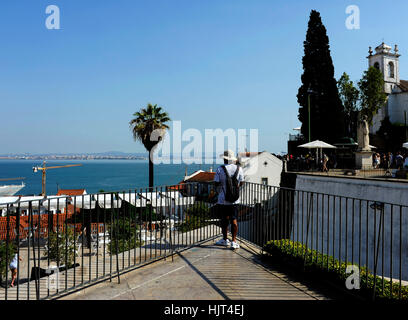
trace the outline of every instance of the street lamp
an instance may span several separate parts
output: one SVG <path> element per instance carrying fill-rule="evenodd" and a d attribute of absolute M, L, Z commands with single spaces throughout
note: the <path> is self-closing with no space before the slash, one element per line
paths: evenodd
<path fill-rule="evenodd" d="M 310 107 L 310 96 L 316 92 L 311 89 L 311 87 L 310 85 L 307 91 L 308 95 L 308 142 L 311 142 L 311 125 L 310 118 L 311 114 Z"/>

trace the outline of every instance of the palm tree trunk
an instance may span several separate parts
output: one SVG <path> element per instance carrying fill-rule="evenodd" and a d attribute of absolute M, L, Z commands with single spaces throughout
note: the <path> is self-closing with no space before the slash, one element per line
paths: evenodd
<path fill-rule="evenodd" d="M 152 189 L 154 185 L 154 167 L 152 159 L 152 155 L 151 153 L 152 151 L 150 149 L 149 154 L 149 188 Z"/>

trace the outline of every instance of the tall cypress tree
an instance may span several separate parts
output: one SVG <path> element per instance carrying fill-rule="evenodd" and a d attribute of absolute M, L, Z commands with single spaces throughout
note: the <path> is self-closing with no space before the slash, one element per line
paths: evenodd
<path fill-rule="evenodd" d="M 326 29 L 322 22 L 319 12 L 312 10 L 310 16 L 306 38 L 304 42 L 303 73 L 301 77 L 302 85 L 298 91 L 297 99 L 300 106 L 298 118 L 302 124 L 301 131 L 305 138 L 308 139 L 309 129 L 309 118 L 308 99 L 310 94 L 310 131 L 312 141 L 317 139 L 332 143 L 344 136 L 344 113 L 337 86 L 337 82 L 334 76 L 334 68 L 332 59 L 330 54 L 329 39 L 327 35 Z M 311 89 L 312 93 L 307 92 Z"/>

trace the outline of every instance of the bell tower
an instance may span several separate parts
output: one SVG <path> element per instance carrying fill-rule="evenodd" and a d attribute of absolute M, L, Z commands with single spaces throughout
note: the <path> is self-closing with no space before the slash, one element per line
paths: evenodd
<path fill-rule="evenodd" d="M 381 71 L 384 77 L 384 93 L 391 94 L 396 86 L 400 85 L 399 66 L 399 59 L 400 55 L 398 52 L 398 47 L 396 44 L 395 47 L 394 52 L 391 52 L 392 48 L 383 42 L 383 43 L 375 48 L 375 53 L 374 55 L 372 49 L 373 48 L 369 47 L 369 56 L 367 57 L 369 62 L 369 66 L 375 67 Z"/>

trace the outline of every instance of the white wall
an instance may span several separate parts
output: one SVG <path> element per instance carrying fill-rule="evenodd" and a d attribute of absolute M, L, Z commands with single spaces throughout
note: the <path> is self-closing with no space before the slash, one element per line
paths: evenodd
<path fill-rule="evenodd" d="M 276 186 L 280 185 L 281 174 L 283 166 L 283 162 L 279 159 L 268 152 L 263 152 L 256 156 L 249 158 L 243 160 L 243 170 L 246 183 L 247 182 L 262 184 L 262 178 L 268 178 L 268 185 Z"/>
<path fill-rule="evenodd" d="M 397 94 L 394 94 L 389 96 L 389 109 L 388 107 L 390 120 L 393 123 L 399 122 L 398 123 L 404 124 L 404 110 L 407 111 L 407 118 L 408 116 L 408 93 L 401 93 Z M 408 117 L 407 120 L 408 122 Z"/>
<path fill-rule="evenodd" d="M 398 183 L 347 178 L 322 177 L 298 175 L 295 189 L 316 192 L 315 194 L 299 192 L 299 197 L 295 197 L 293 221 L 291 239 L 296 241 L 307 242 L 310 247 L 319 251 L 356 264 L 360 261 L 361 265 L 368 265 L 369 269 L 373 272 L 378 249 L 377 274 L 381 275 L 384 269 L 384 276 L 390 277 L 392 264 L 392 278 L 399 278 L 399 267 L 401 262 L 402 280 L 408 280 L 408 206 L 408 183 Z M 385 203 L 382 208 L 374 206 L 374 201 Z M 357 199 L 368 199 L 361 201 Z"/>

